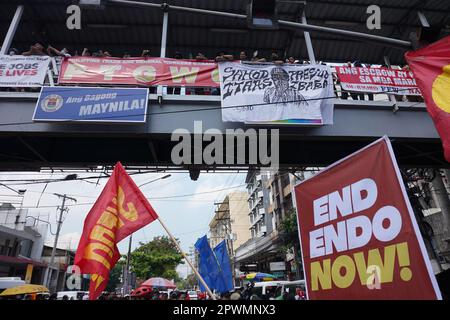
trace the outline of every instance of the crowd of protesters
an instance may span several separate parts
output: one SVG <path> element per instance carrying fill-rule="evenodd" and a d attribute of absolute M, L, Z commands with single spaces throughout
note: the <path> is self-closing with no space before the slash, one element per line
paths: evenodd
<path fill-rule="evenodd" d="M 254 51 L 251 56 L 245 51 L 240 51 L 238 55 L 234 55 L 224 51 L 220 51 L 211 59 L 201 52 L 194 55 L 190 54 L 186 59 L 202 62 L 209 62 L 240 61 L 243 63 L 258 63 L 256 64 L 270 63 L 279 65 L 286 64 L 310 64 L 309 60 L 300 60 L 292 56 L 284 59 L 281 56 L 275 49 L 267 56 L 262 56 L 258 51 Z M 9 51 L 9 55 L 18 55 L 29 56 L 33 55 L 54 57 L 58 68 L 59 68 L 63 58 L 68 57 L 72 57 L 67 48 L 57 49 L 50 45 L 46 48 L 40 43 L 34 43 L 27 51 L 20 53 L 18 49 L 12 48 Z M 374 101 L 374 93 L 351 92 L 344 90 L 340 85 L 339 80 L 334 72 L 333 76 L 335 97 L 345 100 L 357 100 Z M 220 95 L 220 88 L 198 87 L 185 87 L 184 95 Z M 103 57 L 105 58 L 113 57 L 109 51 L 103 50 L 92 51 L 85 47 L 80 54 L 77 50 L 72 56 L 82 56 Z M 396 101 L 422 102 L 422 97 L 418 96 L 394 95 Z M 363 64 L 358 60 L 353 62 L 347 62 L 344 66 L 355 67 L 373 67 L 368 64 Z M 181 87 L 167 87 L 167 94 L 181 95 Z M 3 91 L 33 91 L 33 89 L 17 88 L 2 88 Z M 143 57 L 152 57 L 150 50 L 144 49 L 140 56 Z M 177 59 L 185 59 L 180 52 L 175 52 L 172 58 Z M 126 52 L 118 58 L 131 58 L 130 53 Z M 156 87 L 150 87 L 150 93 L 156 93 Z M 409 66 L 405 65 L 402 69 L 409 70 Z M 323 62 L 317 62 L 321 64 L 326 64 Z M 381 67 L 388 67 L 385 64 Z"/>

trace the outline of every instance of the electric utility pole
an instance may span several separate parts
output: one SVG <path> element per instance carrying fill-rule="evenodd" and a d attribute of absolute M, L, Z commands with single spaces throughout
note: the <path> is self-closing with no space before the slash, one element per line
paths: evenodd
<path fill-rule="evenodd" d="M 68 197 L 66 194 L 62 195 L 63 194 L 54 193 L 57 197 L 62 198 L 62 203 L 60 207 L 58 206 L 59 211 L 60 209 L 59 216 L 57 222 L 57 229 L 53 246 L 50 260 L 49 267 L 47 270 L 47 275 L 45 280 L 45 284 L 48 286 L 50 284 L 52 276 L 54 266 L 54 262 L 56 251 L 58 241 L 61 228 L 63 220 L 62 219 L 64 212 L 68 211 L 68 209 L 65 204 L 66 200 L 67 199 L 76 202 L 78 201 L 74 198 Z M 58 272 L 57 275 L 58 277 Z"/>

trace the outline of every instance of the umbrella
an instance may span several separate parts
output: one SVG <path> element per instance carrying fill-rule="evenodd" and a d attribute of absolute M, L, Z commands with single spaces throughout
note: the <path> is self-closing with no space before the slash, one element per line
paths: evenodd
<path fill-rule="evenodd" d="M 0 295 L 1 296 L 8 296 L 15 295 L 28 294 L 42 292 L 49 292 L 49 291 L 45 286 L 39 285 L 28 284 L 26 285 L 22 285 L 6 289 Z"/>
<path fill-rule="evenodd" d="M 257 272 L 259 273 L 250 273 L 248 274 L 243 276 L 243 279 L 257 281 L 272 281 L 277 279 L 278 277 L 274 275 L 265 273 L 261 273 Z"/>
<path fill-rule="evenodd" d="M 173 282 L 163 278 L 158 277 L 154 277 L 147 280 L 141 284 L 141 288 L 142 286 L 151 287 L 155 287 L 172 288 L 176 288 L 176 286 Z"/>

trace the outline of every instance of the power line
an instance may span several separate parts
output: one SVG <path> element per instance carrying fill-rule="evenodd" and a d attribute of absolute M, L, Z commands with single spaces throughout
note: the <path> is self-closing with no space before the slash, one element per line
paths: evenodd
<path fill-rule="evenodd" d="M 160 197 L 151 198 L 147 198 L 148 200 L 153 201 L 161 200 L 166 199 L 170 199 L 184 197 L 195 196 L 201 194 L 208 194 L 218 192 L 225 190 L 240 188 L 241 187 L 246 185 L 244 184 L 240 185 L 239 185 L 231 187 L 220 189 L 202 192 L 189 194 L 179 195 Z M 86 203 L 67 204 L 66 207 L 91 205 L 95 203 L 96 202 L 90 202 Z M 42 206 L 38 208 L 34 207 L 21 207 L 24 209 L 36 209 L 51 208 L 60 207 L 58 206 L 50 205 L 52 206 Z"/>

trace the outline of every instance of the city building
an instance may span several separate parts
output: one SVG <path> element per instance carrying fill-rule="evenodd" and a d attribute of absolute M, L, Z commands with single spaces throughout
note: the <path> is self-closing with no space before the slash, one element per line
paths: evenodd
<path fill-rule="evenodd" d="M 52 272 L 52 276 L 48 283 L 48 287 L 51 292 L 63 291 L 68 290 L 72 290 L 75 288 L 68 288 L 66 284 L 67 277 L 74 271 L 71 267 L 73 264 L 75 256 L 75 251 L 68 249 L 56 248 L 55 252 L 54 263 L 54 269 L 58 272 Z M 41 261 L 47 265 L 50 265 L 51 258 L 53 247 L 51 246 L 44 245 L 43 250 L 42 257 Z"/>
<path fill-rule="evenodd" d="M 250 227 L 251 233 L 251 238 L 236 250 L 235 259 L 236 266 L 242 272 L 249 272 L 254 271 L 271 273 L 276 273 L 281 277 L 286 277 L 286 255 L 282 249 L 283 243 L 278 231 L 280 221 L 289 209 L 292 208 L 292 198 L 290 204 L 286 204 L 290 193 L 286 191 L 286 200 L 279 191 L 280 186 L 286 187 L 286 180 L 283 175 L 273 174 L 256 170 L 249 170 L 245 181 L 247 185 Z M 286 174 L 288 178 L 290 174 Z"/>
<path fill-rule="evenodd" d="M 250 222 L 248 218 L 249 214 L 249 208 L 247 204 L 247 193 L 244 191 L 234 191 L 225 196 L 224 200 L 216 204 L 215 214 L 209 225 L 210 231 L 210 246 L 213 248 L 226 239 L 230 257 L 233 257 L 237 248 L 251 238 L 250 227 Z"/>
<path fill-rule="evenodd" d="M 290 216 L 296 213 L 292 194 L 295 184 L 313 174 L 313 170 L 293 174 L 279 171 L 274 172 L 268 171 L 249 170 L 246 180 L 248 196 L 250 228 L 252 237 L 236 250 L 235 259 L 236 264 L 241 272 L 249 272 L 254 271 L 271 273 L 281 278 L 298 279 L 302 277 L 301 266 L 301 256 L 299 242 L 296 234 L 287 234 L 283 227 L 282 223 L 288 216 L 291 220 L 297 216 Z"/>
<path fill-rule="evenodd" d="M 0 277 L 18 277 L 30 284 L 42 284 L 47 264 L 41 260 L 46 235 L 48 226 L 45 224 L 41 224 L 35 219 L 28 216 L 28 210 L 24 209 L 19 209 L 10 203 L 4 203 L 0 205 Z"/>
<path fill-rule="evenodd" d="M 425 172 L 429 179 L 418 179 L 418 181 L 410 186 L 411 193 L 413 193 L 412 204 L 417 203 L 422 214 L 418 218 L 424 239 L 434 272 L 439 273 L 450 268 L 450 199 L 449 195 L 450 185 L 449 181 L 450 175 L 450 170 L 426 170 Z M 415 197 L 419 200 L 414 203 Z"/>

